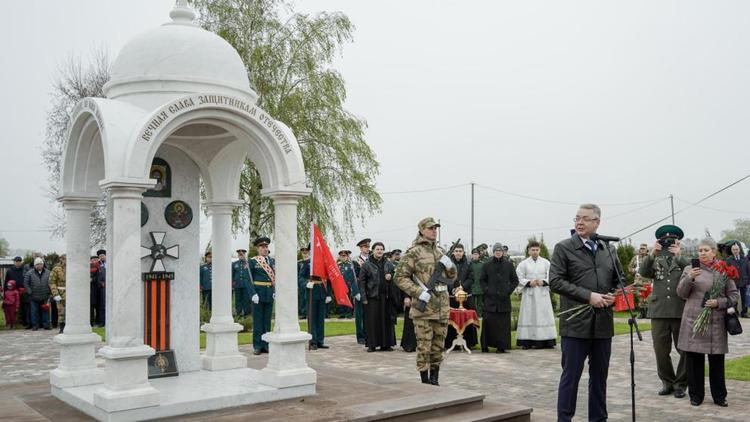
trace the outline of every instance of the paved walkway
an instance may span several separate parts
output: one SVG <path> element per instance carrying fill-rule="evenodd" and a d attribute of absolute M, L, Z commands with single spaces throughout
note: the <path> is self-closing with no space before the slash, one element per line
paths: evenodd
<path fill-rule="evenodd" d="M 560 348 L 552 350 L 515 350 L 505 355 L 452 352 L 441 370 L 441 385 L 484 393 L 490 400 L 508 403 L 520 403 L 534 408 L 533 421 L 549 421 L 555 419 L 556 391 L 560 373 Z M 687 398 L 659 397 L 656 393 L 661 385 L 657 377 L 650 334 L 646 331 L 643 342 L 636 343 L 636 393 L 638 421 L 750 421 L 750 382 L 727 381 L 729 408 L 720 408 L 711 402 L 707 386 L 707 401 L 700 407 L 691 407 Z M 48 372 L 57 365 L 57 344 L 51 342 L 54 332 L 0 331 L 0 390 L 17 387 L 6 384 L 48 379 Z M 313 368 L 336 367 L 365 371 L 397 380 L 418 382 L 414 354 L 401 351 L 366 353 L 364 348 L 356 344 L 352 335 L 326 339 L 331 348 L 308 353 L 308 361 Z M 608 389 L 608 406 L 611 421 L 630 421 L 629 336 L 623 335 L 614 338 Z M 750 354 L 750 329 L 742 335 L 730 337 L 730 358 Z M 579 393 L 577 420 L 585 421 L 587 412 L 587 376 L 584 372 Z M 242 345 L 241 350 L 249 356 L 249 366 L 259 368 L 264 366 L 267 355 L 253 356 L 249 347 Z"/>

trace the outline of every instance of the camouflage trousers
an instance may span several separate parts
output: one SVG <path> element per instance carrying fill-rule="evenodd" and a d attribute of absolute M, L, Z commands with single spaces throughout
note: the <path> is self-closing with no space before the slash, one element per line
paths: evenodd
<path fill-rule="evenodd" d="M 432 366 L 437 366 L 442 362 L 443 356 L 444 344 L 447 331 L 447 321 L 443 322 L 437 320 L 423 319 L 415 319 L 413 320 L 417 344 L 417 352 L 416 363 L 418 371 L 426 371 Z"/>

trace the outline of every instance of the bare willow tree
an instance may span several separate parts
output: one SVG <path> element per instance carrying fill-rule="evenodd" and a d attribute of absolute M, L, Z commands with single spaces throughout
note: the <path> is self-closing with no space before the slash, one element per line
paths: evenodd
<path fill-rule="evenodd" d="M 93 51 L 85 66 L 83 59 L 79 56 L 71 55 L 60 65 L 58 75 L 52 86 L 51 97 L 51 107 L 47 115 L 45 137 L 42 152 L 43 162 L 48 171 L 48 194 L 53 202 L 59 194 L 62 164 L 62 156 L 72 112 L 76 104 L 81 100 L 87 97 L 104 97 L 102 88 L 110 78 L 110 62 L 108 52 L 104 49 L 98 49 Z M 106 227 L 105 200 L 104 196 L 92 210 L 92 228 L 90 241 L 92 245 L 104 245 Z M 59 205 L 51 212 L 53 236 L 61 237 L 64 233 L 65 229 L 64 220 Z"/>

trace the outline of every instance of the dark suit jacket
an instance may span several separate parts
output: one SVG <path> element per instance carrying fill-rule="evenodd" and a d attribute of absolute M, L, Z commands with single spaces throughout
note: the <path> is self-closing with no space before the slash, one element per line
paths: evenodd
<path fill-rule="evenodd" d="M 612 253 L 619 268 L 622 268 L 619 262 L 615 248 L 610 245 L 608 252 L 603 242 L 598 242 L 596 253 L 592 253 L 584 244 L 579 236 L 575 235 L 558 243 L 555 247 L 551 261 L 550 274 L 550 286 L 552 291 L 561 295 L 560 308 L 561 313 L 578 305 L 588 303 L 591 292 L 605 294 L 614 290 L 617 286 L 617 276 L 609 254 Z M 568 321 L 565 314 L 560 319 L 560 336 L 590 339 L 595 338 L 610 338 L 614 335 L 613 322 L 613 311 L 612 307 L 593 309 Z"/>

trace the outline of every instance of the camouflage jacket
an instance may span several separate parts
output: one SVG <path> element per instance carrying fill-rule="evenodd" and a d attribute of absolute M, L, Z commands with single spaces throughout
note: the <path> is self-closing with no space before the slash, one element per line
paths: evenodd
<path fill-rule="evenodd" d="M 58 264 L 53 269 L 50 275 L 49 281 L 50 283 L 51 293 L 53 297 L 59 295 L 60 295 L 64 300 L 66 296 L 65 292 L 66 288 L 65 270 L 62 266 Z"/>
<path fill-rule="evenodd" d="M 444 255 L 444 251 L 433 241 L 428 240 L 419 234 L 411 246 L 404 254 L 396 270 L 395 280 L 399 288 L 415 300 L 425 290 L 413 277 L 425 284 L 428 282 L 440 258 Z M 411 319 L 426 319 L 447 321 L 449 314 L 449 295 L 447 289 L 432 295 L 425 311 L 421 312 L 412 305 L 410 313 Z M 444 272 L 444 276 L 454 280 L 456 276 L 456 266 Z"/>

